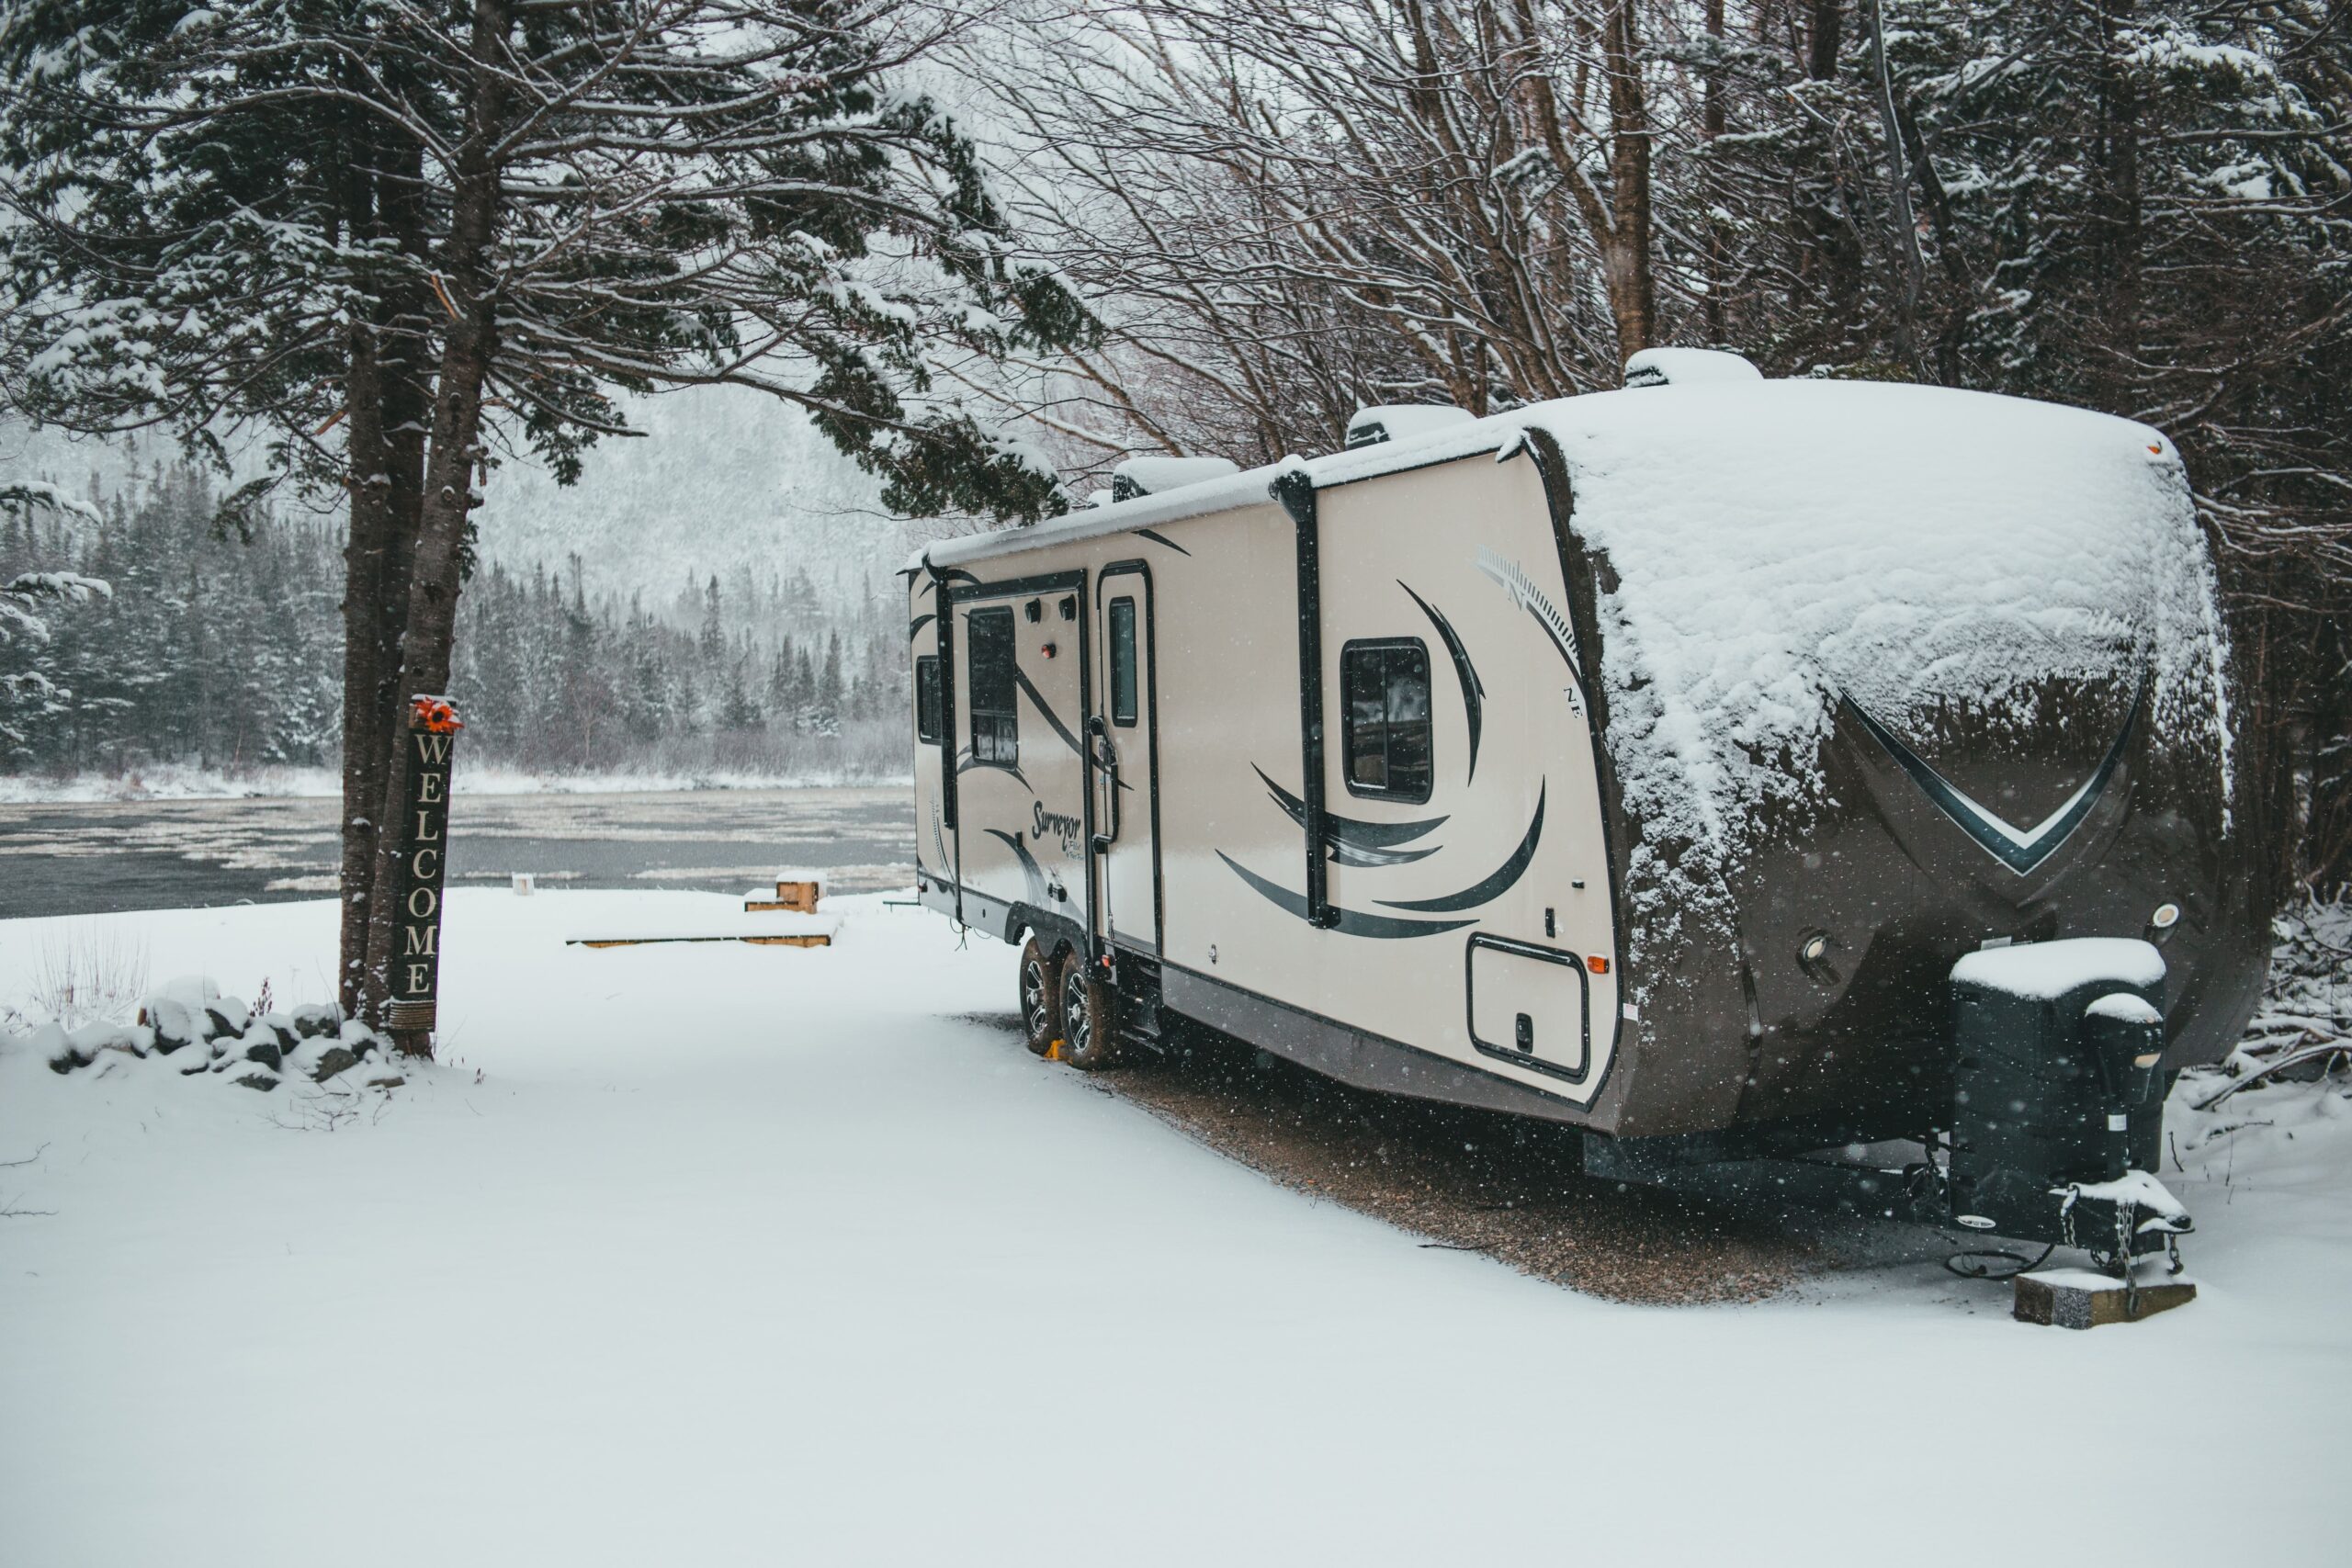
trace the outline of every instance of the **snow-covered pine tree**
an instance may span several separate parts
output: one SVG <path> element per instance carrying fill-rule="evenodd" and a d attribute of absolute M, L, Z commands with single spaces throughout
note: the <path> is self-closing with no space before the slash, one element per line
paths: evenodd
<path fill-rule="evenodd" d="M 763 716 L 757 702 L 751 694 L 749 658 L 748 654 L 729 660 L 726 667 L 725 685 L 721 694 L 717 724 L 721 730 L 739 733 L 755 728 L 762 723 Z"/>
<path fill-rule="evenodd" d="M 1051 272 L 1015 262 L 970 145 L 929 99 L 897 89 L 894 77 L 932 41 L 923 14 L 881 0 L 690 0 L 534 5 L 507 0 L 268 0 L 221 9 L 193 0 L 20 0 L 0 29 L 0 141 L 11 220 L 0 233 L 12 307 L 0 357 L 14 399 L 44 418 L 90 430 L 165 424 L 209 455 L 241 427 L 270 433 L 276 479 L 347 489 L 344 1000 L 377 1017 L 403 846 L 396 829 L 406 787 L 401 717 L 409 694 L 448 686 L 456 608 L 482 481 L 501 452 L 528 449 L 571 479 L 583 445 L 623 427 L 609 390 L 687 382 L 740 383 L 804 405 L 830 437 L 882 477 L 892 505 L 1034 516 L 1059 507 L 1054 479 L 934 389 L 930 363 L 942 348 L 982 358 L 1083 340 L 1091 321 Z"/>
<path fill-rule="evenodd" d="M 70 709 L 73 692 L 58 680 L 55 665 L 43 657 L 51 636 L 45 608 L 110 597 L 113 590 L 107 581 L 72 571 L 13 570 L 0 576 L 0 656 L 7 660 L 0 668 L 0 744 L 14 753 L 27 749 L 32 725 Z M 96 522 L 96 512 L 45 482 L 19 481 L 0 483 L 0 518 L 15 513 L 24 538 L 30 540 L 32 511 L 37 505 Z"/>

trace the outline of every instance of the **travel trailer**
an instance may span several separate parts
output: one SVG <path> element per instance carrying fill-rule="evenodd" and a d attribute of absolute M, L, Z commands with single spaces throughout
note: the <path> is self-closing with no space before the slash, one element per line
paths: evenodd
<path fill-rule="evenodd" d="M 921 898 L 960 922 L 1022 945 L 1021 1004 L 1031 1045 L 1090 1068 L 1205 1026 L 1353 1085 L 1575 1125 L 1590 1169 L 1679 1186 L 1751 1187 L 2033 1239 L 2122 1235 L 2118 1257 L 2164 1245 L 2188 1223 L 2151 1179 L 2164 1089 L 2178 1067 L 2223 1055 L 2257 998 L 2267 951 L 2233 800 L 2225 660 L 2213 575 L 2173 446 L 2150 427 L 2065 407 L 1916 385 L 1763 378 L 1736 355 L 1657 350 L 1630 364 L 1627 387 L 1475 419 L 1452 409 L 1366 410 L 1341 452 L 1243 472 L 1216 461 L 1134 463 L 1101 502 L 1049 523 L 934 544 L 908 568 Z"/>

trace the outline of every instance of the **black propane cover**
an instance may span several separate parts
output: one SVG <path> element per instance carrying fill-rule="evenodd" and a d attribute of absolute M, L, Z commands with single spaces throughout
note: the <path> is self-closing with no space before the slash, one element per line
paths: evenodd
<path fill-rule="evenodd" d="M 2145 984 L 2145 967 L 2130 980 L 2109 974 L 2046 996 L 2021 994 L 1971 976 L 1965 961 L 1954 973 L 1954 1065 L 1951 1198 L 1954 1217 L 1963 1226 L 2022 1239 L 2066 1241 L 2063 1193 L 2068 1184 L 2110 1181 L 2131 1168 L 2154 1170 L 2160 1152 L 2164 1075 L 2140 1061 L 2162 1044 L 2162 980 Z M 2107 1001 L 2094 1016 L 2092 1004 L 2121 995 L 2139 998 L 2146 1009 Z"/>

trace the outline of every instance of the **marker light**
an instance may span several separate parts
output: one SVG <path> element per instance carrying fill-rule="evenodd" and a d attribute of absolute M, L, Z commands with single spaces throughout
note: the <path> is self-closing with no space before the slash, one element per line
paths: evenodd
<path fill-rule="evenodd" d="M 1589 956 L 1586 961 L 1589 971 L 1597 976 L 1606 976 L 1610 970 L 1610 959 L 1600 956 Z"/>
<path fill-rule="evenodd" d="M 2151 917 L 2151 923 L 2154 928 L 2160 931 L 2169 930 L 2179 920 L 2181 910 L 2176 903 L 2166 902 L 2159 906 Z"/>

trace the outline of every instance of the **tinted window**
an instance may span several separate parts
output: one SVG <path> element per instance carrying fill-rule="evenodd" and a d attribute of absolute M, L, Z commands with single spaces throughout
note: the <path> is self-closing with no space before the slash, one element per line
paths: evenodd
<path fill-rule="evenodd" d="M 972 752 L 976 761 L 1009 764 L 1018 763 L 1014 620 L 1011 608 L 996 608 L 973 612 L 967 620 L 969 689 Z"/>
<path fill-rule="evenodd" d="M 1416 639 L 1348 643 L 1341 651 L 1345 780 L 1351 794 L 1419 802 L 1430 799 L 1432 776 L 1430 664 L 1425 647 Z"/>
<path fill-rule="evenodd" d="M 1110 694 L 1111 717 L 1115 725 L 1132 728 L 1138 718 L 1136 601 L 1128 596 L 1112 600 L 1108 611 Z"/>
<path fill-rule="evenodd" d="M 941 739 L 942 707 L 938 657 L 926 654 L 916 659 L 914 674 L 916 715 L 919 741 L 925 743 L 935 743 Z"/>

